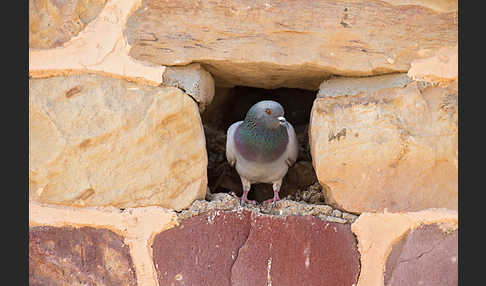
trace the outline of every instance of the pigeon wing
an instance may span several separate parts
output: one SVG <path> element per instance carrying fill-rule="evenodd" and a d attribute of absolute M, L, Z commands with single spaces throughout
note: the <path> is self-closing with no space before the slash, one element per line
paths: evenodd
<path fill-rule="evenodd" d="M 289 140 L 286 153 L 286 162 L 290 168 L 296 161 L 298 156 L 298 142 L 296 134 L 294 129 L 292 125 L 288 122 L 287 127 L 287 128 L 289 139 Z"/>
<path fill-rule="evenodd" d="M 236 149 L 234 143 L 234 135 L 236 128 L 244 121 L 239 121 L 234 123 L 229 127 L 227 131 L 226 148 L 226 156 L 227 160 L 231 167 L 235 167 L 234 166 L 236 162 Z"/>

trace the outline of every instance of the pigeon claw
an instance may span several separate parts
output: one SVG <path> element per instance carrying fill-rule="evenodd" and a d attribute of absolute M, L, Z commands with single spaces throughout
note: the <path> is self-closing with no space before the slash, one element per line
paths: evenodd
<path fill-rule="evenodd" d="M 240 201 L 240 206 L 243 206 L 248 203 L 249 204 L 255 204 L 258 203 L 254 200 L 248 200 L 247 198 L 243 198 L 243 196 Z"/>
<path fill-rule="evenodd" d="M 279 194 L 277 193 L 279 193 L 279 189 L 274 189 L 274 197 L 271 199 L 265 200 L 264 203 L 272 202 L 271 203 L 271 207 L 270 209 L 272 210 L 276 202 L 280 200 Z"/>
<path fill-rule="evenodd" d="M 267 203 L 272 202 L 272 206 L 273 205 L 278 201 L 281 199 L 279 197 L 275 197 L 271 199 L 269 199 L 264 201 L 264 203 Z"/>

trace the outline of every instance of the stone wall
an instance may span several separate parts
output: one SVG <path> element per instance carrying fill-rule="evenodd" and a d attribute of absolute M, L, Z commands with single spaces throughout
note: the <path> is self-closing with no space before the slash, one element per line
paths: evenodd
<path fill-rule="evenodd" d="M 88 1 L 29 0 L 29 284 L 34 285 L 363 285 L 458 285 L 458 74 L 457 1 L 442 0 L 418 1 L 387 0 L 345 1 L 337 0 L 315 1 L 203 1 L 120 0 Z M 272 207 L 265 204 L 241 207 L 234 196 L 208 189 L 208 170 L 224 150 L 207 147 L 213 136 L 203 123 L 205 118 L 219 119 L 242 112 L 223 108 L 232 88 L 238 86 L 272 89 L 297 88 L 316 93 L 301 142 L 309 154 L 299 154 L 299 166 L 289 171 L 289 182 L 312 187 L 312 199 L 296 200 L 306 194 L 293 193 Z M 305 100 L 296 95 L 288 105 L 303 106 Z M 244 102 L 245 95 L 240 92 L 230 101 Z M 302 174 L 310 172 L 316 183 L 306 180 Z"/>

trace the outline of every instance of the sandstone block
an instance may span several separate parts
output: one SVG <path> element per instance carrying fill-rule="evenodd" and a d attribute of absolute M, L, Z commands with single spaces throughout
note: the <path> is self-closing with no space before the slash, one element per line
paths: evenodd
<path fill-rule="evenodd" d="M 443 209 L 429 209 L 424 211 L 400 213 L 364 213 L 350 226 L 358 241 L 358 247 L 361 257 L 361 270 L 357 286 L 422 285 L 457 285 L 458 277 L 457 263 L 458 243 L 458 211 Z"/>
<path fill-rule="evenodd" d="M 454 47 L 444 47 L 438 50 L 434 56 L 428 58 L 415 60 L 411 63 L 411 67 L 408 72 L 408 76 L 417 80 L 424 80 L 433 83 L 446 84 L 458 79 L 458 45 Z"/>
<path fill-rule="evenodd" d="M 209 73 L 197 63 L 196 63 L 180 67 L 167 67 L 164 73 L 162 85 L 173 86 L 182 89 L 185 93 L 189 95 L 198 103 L 200 112 L 203 112 L 212 101 L 215 93 L 215 88 L 214 81 L 210 73 Z"/>
<path fill-rule="evenodd" d="M 334 0 L 318 1 L 301 0 L 297 1 L 200 1 L 182 0 L 172 1 L 146 0 L 128 19 L 125 34 L 131 47 L 130 55 L 137 59 L 168 66 L 188 64 L 192 62 L 199 62 L 214 76 L 218 86 L 244 85 L 263 88 L 294 87 L 316 90 L 321 82 L 331 74 L 346 76 L 359 76 L 408 71 L 413 60 L 431 56 L 440 47 L 456 45 L 458 29 L 457 16 L 457 1 L 381 1 L 377 0 L 357 1 Z"/>
<path fill-rule="evenodd" d="M 388 209 L 388 211 L 415 211 L 430 208 L 442 208 L 457 209 L 458 193 L 458 156 L 457 117 L 458 103 L 457 81 L 445 86 L 433 86 L 420 82 L 412 81 L 405 85 L 403 81 L 392 78 L 387 79 L 395 82 L 396 86 L 383 84 L 387 88 L 370 88 L 366 81 L 376 81 L 375 77 L 349 80 L 345 78 L 322 83 L 321 90 L 326 90 L 325 85 L 333 85 L 333 96 L 319 93 L 312 108 L 309 134 L 312 159 L 319 182 L 328 186 L 324 188 L 326 202 L 350 212 L 373 212 Z M 341 94 L 339 86 L 343 86 Z"/>
<path fill-rule="evenodd" d="M 60 46 L 75 36 L 83 29 L 98 15 L 105 5 L 108 0 L 83 0 L 67 1 L 45 0 L 29 0 L 29 48 L 54 48 Z"/>
<path fill-rule="evenodd" d="M 154 239 L 154 257 L 160 285 L 337 285 L 351 285 L 356 282 L 359 272 L 359 254 L 356 247 L 356 241 L 350 229 L 350 225 L 325 221 L 311 216 L 292 216 L 284 217 L 263 215 L 247 210 L 228 211 L 214 210 L 184 220 L 176 227 L 158 234 Z"/>
<path fill-rule="evenodd" d="M 204 135 L 197 105 L 190 97 L 176 88 L 166 88 L 137 85 L 126 81 L 92 74 L 29 80 L 29 198 L 34 201 L 75 206 L 113 206 L 121 208 L 155 205 L 179 210 L 190 205 L 193 200 L 204 198 L 207 184 L 207 158 Z"/>
<path fill-rule="evenodd" d="M 130 255 L 128 246 L 123 241 L 122 237 L 108 230 L 85 227 L 80 228 L 39 226 L 29 229 L 29 285 L 126 285 L 137 285 L 135 270 Z"/>
<path fill-rule="evenodd" d="M 56 48 L 44 49 L 38 49 L 31 47 L 29 51 L 29 77 L 38 78 L 89 73 L 96 73 L 125 79 L 133 82 L 157 86 L 161 84 L 165 67 L 149 63 L 145 63 L 135 60 L 128 55 L 129 47 L 123 34 L 123 29 L 129 15 L 140 6 L 141 0 L 113 0 L 106 3 L 97 15 L 90 12 L 90 22 L 81 30 L 77 29 L 68 34 L 78 34 L 71 38 L 67 38 L 55 44 Z M 48 41 L 59 33 L 62 35 L 64 26 L 70 27 L 70 21 L 76 21 L 77 11 L 73 15 L 67 14 L 61 17 L 63 24 L 59 25 L 42 24 L 40 28 L 41 39 L 45 39 L 43 33 L 47 33 Z M 46 12 L 49 16 L 40 18 L 50 19 L 51 13 L 56 14 L 56 9 L 48 5 L 44 8 L 34 5 L 30 5 L 34 12 L 42 13 Z M 96 4 L 79 0 L 80 7 L 90 7 L 88 11 L 94 11 Z M 56 7 L 70 7 L 75 4 L 70 1 L 64 5 L 63 1 L 52 1 Z M 31 40 L 36 23 L 36 17 L 34 16 L 31 23 L 29 36 Z M 49 26 L 53 26 L 56 31 L 50 31 Z M 45 47 L 50 47 L 50 43 Z"/>

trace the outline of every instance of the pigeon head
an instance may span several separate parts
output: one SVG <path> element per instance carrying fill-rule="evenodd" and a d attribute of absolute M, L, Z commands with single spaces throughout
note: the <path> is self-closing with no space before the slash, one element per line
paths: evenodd
<path fill-rule="evenodd" d="M 271 100 L 263 100 L 253 105 L 248 111 L 245 118 L 245 122 L 250 123 L 254 123 L 263 127 L 271 129 L 280 129 L 284 127 L 286 123 L 286 119 L 284 117 L 284 110 L 282 106 L 278 102 Z"/>
<path fill-rule="evenodd" d="M 248 160 L 263 162 L 267 162 L 275 160 L 281 156 L 286 149 L 288 143 L 287 122 L 283 116 L 284 112 L 283 107 L 277 102 L 270 100 L 265 100 L 257 103 L 251 107 L 247 113 L 244 121 L 238 128 L 235 135 L 235 139 L 236 147 L 240 153 Z"/>

